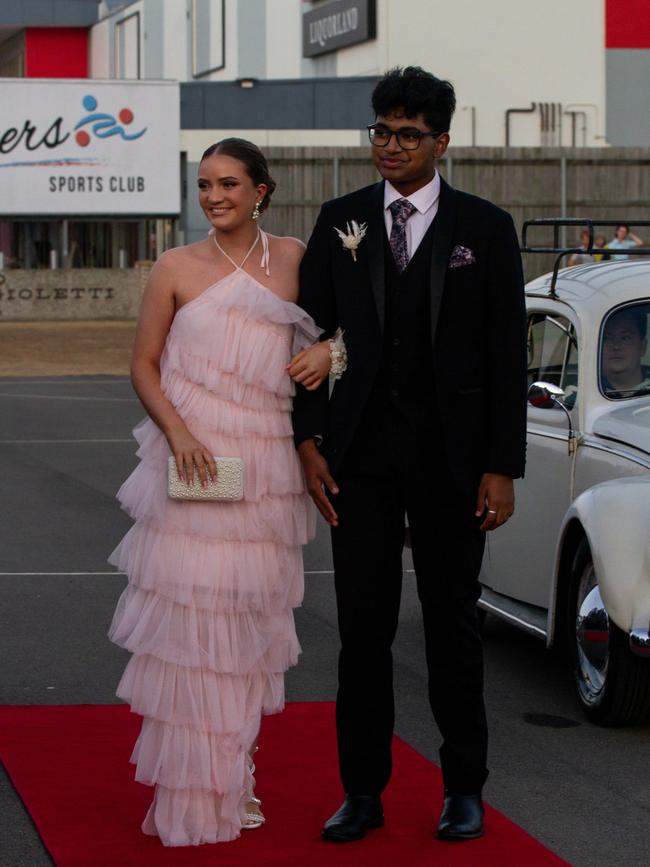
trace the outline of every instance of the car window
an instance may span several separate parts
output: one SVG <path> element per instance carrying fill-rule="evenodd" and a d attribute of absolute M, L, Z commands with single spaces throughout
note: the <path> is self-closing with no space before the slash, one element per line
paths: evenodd
<path fill-rule="evenodd" d="M 577 396 L 578 376 L 578 354 L 576 333 L 572 323 L 563 316 L 539 312 L 530 314 L 528 318 L 528 386 L 537 381 L 549 382 L 565 390 L 564 405 L 570 408 L 575 404 Z"/>
<path fill-rule="evenodd" d="M 618 307 L 605 318 L 601 331 L 600 354 L 600 389 L 607 398 L 614 400 L 627 399 L 644 395 L 650 395 L 650 349 L 648 345 L 648 332 L 650 316 L 650 301 Z"/>

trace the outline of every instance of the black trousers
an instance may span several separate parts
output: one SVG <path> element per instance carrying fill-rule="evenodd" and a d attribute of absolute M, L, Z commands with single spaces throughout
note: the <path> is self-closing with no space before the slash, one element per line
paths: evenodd
<path fill-rule="evenodd" d="M 455 489 L 433 423 L 413 423 L 393 407 L 381 406 L 367 411 L 337 479 L 341 492 L 331 499 L 339 516 L 339 526 L 332 530 L 336 593 L 341 644 L 337 704 L 337 729 L 341 778 L 347 794 L 380 794 L 390 778 L 394 707 L 391 645 L 396 633 L 400 603 L 405 516 L 408 520 L 418 592 L 423 614 L 430 705 L 443 738 L 440 756 L 446 789 L 460 793 L 479 793 L 487 777 L 487 728 L 483 696 L 483 659 L 476 604 L 481 591 L 477 580 L 484 547 L 484 536 L 474 515 L 475 501 Z"/>

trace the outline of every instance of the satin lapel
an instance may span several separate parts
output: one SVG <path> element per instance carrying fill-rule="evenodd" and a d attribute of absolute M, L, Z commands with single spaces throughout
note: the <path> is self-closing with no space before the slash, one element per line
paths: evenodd
<path fill-rule="evenodd" d="M 431 336 L 434 343 L 447 270 L 452 247 L 457 210 L 457 192 L 441 178 L 441 186 L 438 213 L 437 212 L 431 258 L 430 281 Z"/>
<path fill-rule="evenodd" d="M 384 240 L 386 232 L 383 211 L 384 184 L 382 180 L 370 191 L 367 235 L 370 279 L 375 301 L 381 331 L 383 335 L 385 312 L 385 279 L 384 256 Z"/>

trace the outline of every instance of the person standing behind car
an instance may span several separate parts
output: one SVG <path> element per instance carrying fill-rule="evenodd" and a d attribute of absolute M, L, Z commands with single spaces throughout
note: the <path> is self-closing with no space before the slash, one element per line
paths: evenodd
<path fill-rule="evenodd" d="M 607 249 L 612 250 L 623 250 L 644 245 L 643 242 L 638 236 L 630 232 L 628 224 L 619 224 L 615 230 L 615 237 L 607 245 Z M 613 261 L 625 260 L 630 257 L 625 254 L 616 254 L 611 256 Z"/>
<path fill-rule="evenodd" d="M 605 236 L 601 234 L 596 236 L 594 243 L 594 250 L 604 251 L 607 245 Z M 607 252 L 594 252 L 593 257 L 595 262 L 609 261 L 611 257 Z"/>
<path fill-rule="evenodd" d="M 568 262 L 569 267 L 585 264 L 594 263 L 594 256 L 590 253 L 587 252 L 590 245 L 590 234 L 588 230 L 583 229 L 580 234 L 580 249 L 582 252 L 573 253 Z"/>

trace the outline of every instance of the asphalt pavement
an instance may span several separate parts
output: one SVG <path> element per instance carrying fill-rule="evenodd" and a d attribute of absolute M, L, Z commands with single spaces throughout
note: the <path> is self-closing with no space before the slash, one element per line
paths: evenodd
<path fill-rule="evenodd" d="M 126 378 L 111 376 L 82 377 L 0 378 L 0 687 L 0 702 L 7 704 L 110 703 L 128 656 L 109 642 L 105 634 L 126 577 L 114 573 L 105 559 L 131 524 L 113 496 L 136 462 L 130 430 L 144 414 Z M 650 862 L 650 726 L 608 730 L 591 725 L 579 713 L 563 658 L 547 652 L 539 641 L 489 617 L 485 636 L 487 699 L 491 730 L 491 775 L 484 794 L 488 801 L 576 867 L 623 865 L 646 867 Z M 322 524 L 315 540 L 305 549 L 306 597 L 296 616 L 303 652 L 300 664 L 287 675 L 288 700 L 333 700 L 335 695 L 337 638 L 328 533 Z M 394 648 L 398 734 L 424 755 L 436 761 L 439 738 L 427 704 L 423 638 L 413 575 L 406 573 L 399 631 Z M 0 864 L 4 867 L 38 867 L 52 863 L 7 776 L 0 770 Z"/>

